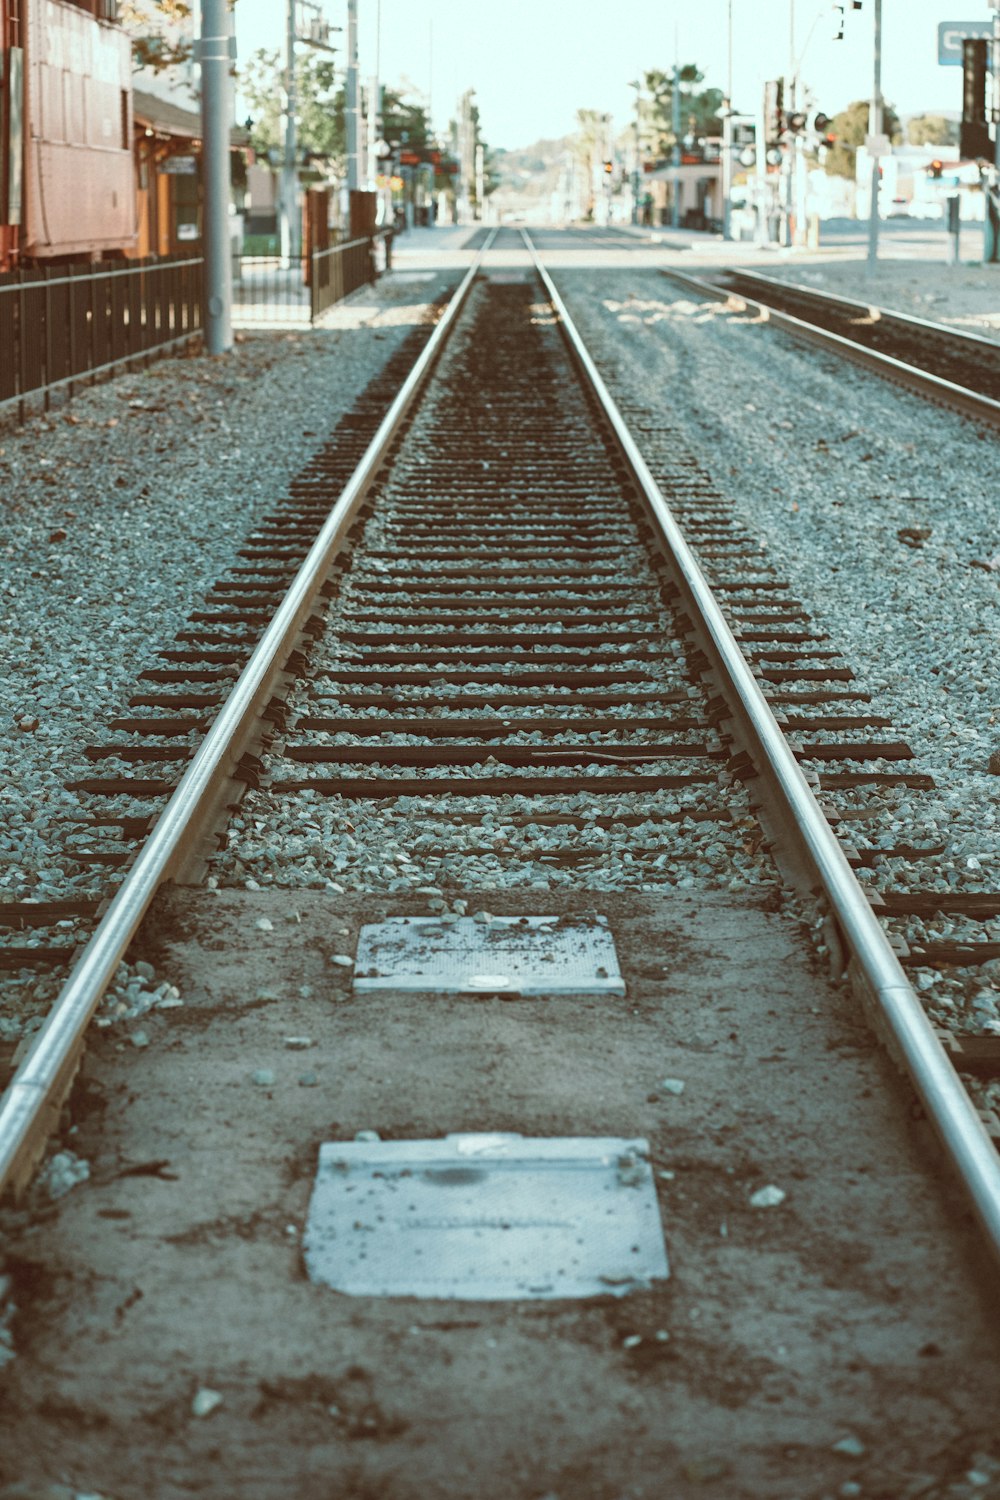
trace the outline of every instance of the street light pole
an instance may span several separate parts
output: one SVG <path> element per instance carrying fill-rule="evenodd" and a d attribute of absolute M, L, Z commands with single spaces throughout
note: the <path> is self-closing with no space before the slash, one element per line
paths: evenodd
<path fill-rule="evenodd" d="M 874 0 L 874 57 L 873 88 L 869 116 L 869 135 L 876 138 L 882 134 L 883 122 L 883 107 L 881 83 L 882 9 L 882 0 Z M 871 188 L 869 226 L 868 267 L 875 267 L 878 257 L 880 177 L 881 156 L 873 154 L 871 166 Z"/>

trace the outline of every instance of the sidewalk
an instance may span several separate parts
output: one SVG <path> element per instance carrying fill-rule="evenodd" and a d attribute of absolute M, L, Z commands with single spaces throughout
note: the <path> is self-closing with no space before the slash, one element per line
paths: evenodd
<path fill-rule="evenodd" d="M 413 229 L 394 236 L 392 247 L 392 275 L 397 276 L 415 276 L 453 268 L 466 269 L 471 263 L 473 252 L 465 247 L 473 240 L 482 226 L 471 225 L 438 225 Z"/>

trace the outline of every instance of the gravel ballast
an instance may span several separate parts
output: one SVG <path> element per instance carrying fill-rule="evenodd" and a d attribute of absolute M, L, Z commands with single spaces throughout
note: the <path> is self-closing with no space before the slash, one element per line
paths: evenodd
<path fill-rule="evenodd" d="M 483 796 L 394 797 L 391 747 L 420 742 L 409 735 L 380 736 L 377 720 L 367 720 L 356 734 L 310 735 L 305 744 L 387 751 L 385 761 L 359 761 L 352 774 L 378 783 L 385 801 L 379 807 L 311 789 L 282 790 L 290 774 L 281 743 L 263 757 L 262 785 L 249 791 L 228 830 L 227 848 L 212 863 L 220 885 L 242 885 L 247 877 L 280 887 L 333 885 L 341 891 L 408 893 L 430 885 L 456 889 L 654 890 L 663 887 L 736 891 L 758 882 L 773 885 L 776 874 L 755 831 L 746 791 L 721 772 L 724 748 L 707 724 L 690 734 L 694 754 L 665 758 L 642 763 L 647 776 L 692 776 L 684 791 L 630 792 L 618 796 L 575 788 L 579 780 L 620 779 L 623 767 L 612 759 L 619 738 L 635 743 L 630 727 L 593 735 L 595 761 L 545 766 L 547 793 L 537 798 L 502 795 L 503 782 L 519 772 L 492 757 L 462 768 L 473 792 L 481 779 Z M 343 638 L 373 581 L 396 576 L 385 559 L 406 553 L 415 525 L 405 508 L 419 492 L 437 435 L 448 429 L 438 410 L 468 378 L 463 361 L 475 335 L 475 292 L 473 308 L 442 356 L 437 382 L 419 411 L 378 507 L 366 525 L 322 639 L 311 651 L 308 677 L 292 687 L 287 718 L 351 713 L 326 678 L 365 665 L 369 649 Z M 648 553 L 638 541 L 625 504 L 610 529 L 617 540 L 602 544 L 601 563 L 636 586 L 628 606 L 653 611 L 655 626 L 647 640 L 620 645 L 593 663 L 613 687 L 620 672 L 633 672 L 649 690 L 690 696 L 690 714 L 704 716 L 704 699 L 690 684 L 672 620 L 660 601 Z M 496 667 L 497 647 L 467 643 L 434 650 L 435 629 L 396 624 L 398 643 L 381 653 L 366 688 L 390 694 L 399 714 L 416 705 L 436 716 L 461 707 L 463 671 L 476 669 L 478 657 Z M 560 712 L 551 661 L 564 653 L 572 666 L 584 649 L 547 632 L 541 644 L 504 645 L 495 680 L 477 681 L 477 691 L 503 707 L 502 747 L 535 745 L 556 753 L 561 742 L 576 743 L 579 735 L 518 731 L 518 717 Z M 559 373 L 561 421 L 576 420 L 580 399 L 556 326 L 535 316 L 533 336 Z M 527 681 L 535 670 L 550 702 L 519 707 L 504 677 L 513 670 Z M 415 654 L 423 667 L 443 673 L 426 692 L 393 676 Z M 547 823 L 542 815 L 588 820 L 606 816 L 610 823 L 581 847 L 576 827 Z M 513 556 L 502 565 L 502 577 L 530 588 L 533 566 Z M 467 578 L 471 564 L 462 558 L 432 564 L 429 576 Z M 444 753 L 439 764 L 421 766 L 420 778 L 428 788 L 455 772 Z M 395 610 L 418 601 L 403 579 L 385 597 Z M 607 506 L 601 457 L 595 457 L 594 501 Z M 601 618 L 583 631 L 601 648 L 607 623 Z M 619 819 L 655 817 L 664 820 L 641 831 Z M 529 484 L 530 465 L 512 470 L 511 485 Z M 554 603 L 562 594 L 560 575 L 545 574 Z M 485 404 L 495 397 L 488 382 L 477 395 Z M 505 598 L 476 590 L 476 603 Z M 576 575 L 567 568 L 564 590 L 572 592 Z M 314 779 L 327 779 L 327 768 L 319 764 Z M 452 527 L 475 524 L 458 514 Z M 574 704 L 580 690 L 561 688 Z M 733 816 L 708 818 L 722 806 Z M 705 742 L 709 755 L 697 756 L 698 741 Z M 648 668 L 646 651 L 654 653 L 656 669 Z M 470 821 L 452 818 L 457 805 Z M 521 534 L 508 520 L 511 542 Z"/>
<path fill-rule="evenodd" d="M 856 670 L 858 687 L 873 693 L 872 710 L 887 715 L 915 752 L 915 768 L 934 776 L 935 791 L 872 787 L 827 801 L 868 807 L 868 816 L 850 825 L 851 840 L 860 847 L 916 846 L 943 850 L 915 872 L 911 861 L 876 857 L 864 878 L 877 889 L 996 890 L 1000 881 L 999 783 L 990 761 L 1000 747 L 1000 691 L 993 662 L 1000 611 L 1000 532 L 993 497 L 998 467 L 993 437 L 965 420 L 716 303 L 700 304 L 661 274 L 640 270 L 628 276 L 575 271 L 558 274 L 560 290 L 617 398 L 660 415 L 663 430 L 643 435 L 651 463 L 666 470 L 679 445 L 697 458 L 780 577 L 789 579 L 815 620 Z M 960 1030 L 998 1030 L 998 977 L 982 970 L 916 970 L 932 1019 Z M 930 923 L 890 924 L 909 939 L 996 941 L 997 923 L 940 915 Z"/>
<path fill-rule="evenodd" d="M 98 896 L 107 884 L 107 869 L 79 867 L 72 854 L 93 842 L 79 798 L 66 784 L 94 772 L 82 751 L 88 742 L 103 739 L 106 720 L 123 708 L 136 678 L 230 564 L 245 538 L 354 402 L 456 276 L 451 272 L 420 281 L 387 278 L 330 311 L 322 330 L 240 335 L 232 354 L 214 359 L 197 353 L 164 359 L 88 390 L 51 413 L 0 430 L 3 584 L 0 612 L 0 714 L 6 727 L 0 770 L 0 901 Z M 84 929 L 67 923 L 56 937 L 71 946 Z"/>

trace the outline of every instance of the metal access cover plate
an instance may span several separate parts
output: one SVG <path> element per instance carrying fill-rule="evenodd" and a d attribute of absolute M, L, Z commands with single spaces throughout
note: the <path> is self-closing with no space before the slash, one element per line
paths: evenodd
<path fill-rule="evenodd" d="M 524 995 L 607 994 L 620 996 L 625 994 L 612 935 L 603 916 L 586 921 L 539 916 L 494 917 L 488 922 L 465 917 L 446 923 L 437 918 L 393 917 L 382 923 L 363 925 L 360 930 L 353 981 L 354 992 L 387 991 Z"/>
<path fill-rule="evenodd" d="M 646 1141 L 641 1139 L 532 1139 L 513 1134 L 455 1134 L 439 1140 L 333 1143 L 323 1144 L 304 1239 L 305 1262 L 311 1279 L 347 1294 L 479 1300 L 578 1298 L 641 1291 L 670 1274 Z"/>

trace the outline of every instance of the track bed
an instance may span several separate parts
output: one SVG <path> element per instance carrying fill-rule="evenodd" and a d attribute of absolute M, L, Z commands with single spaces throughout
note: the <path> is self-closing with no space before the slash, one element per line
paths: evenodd
<path fill-rule="evenodd" d="M 991 1312 L 969 1287 L 981 1263 L 971 1230 L 926 1175 L 927 1127 L 907 1116 L 906 1096 L 846 997 L 817 977 L 796 923 L 754 901 L 717 893 L 596 897 L 611 920 L 629 993 L 626 1000 L 354 999 L 328 954 L 353 948 L 358 922 L 425 907 L 419 900 L 224 891 L 206 912 L 203 896 L 179 892 L 156 907 L 144 954 L 176 975 L 187 1006 L 146 1026 L 152 1045 L 140 1052 L 105 1032 L 89 1054 L 74 1148 L 91 1161 L 92 1182 L 43 1216 L 16 1247 L 31 1294 L 22 1311 L 26 1348 L 0 1424 L 4 1471 L 27 1477 L 60 1471 L 107 1494 L 390 1497 L 643 1496 L 714 1494 L 790 1497 L 834 1493 L 854 1479 L 870 1494 L 914 1494 L 919 1475 L 957 1477 L 990 1442 Z M 626 1298 L 515 1304 L 343 1298 L 305 1279 L 299 1241 L 320 1142 L 368 1129 L 393 1139 L 498 1128 L 538 1135 L 648 1135 L 674 1275 L 658 1289 Z M 493 899 L 498 911 L 579 912 L 579 899 Z M 205 1386 L 224 1397 L 209 1418 L 192 1417 L 191 1400 Z M 749 1196 L 769 1184 L 788 1193 L 779 1207 L 753 1209 Z M 308 1051 L 287 1050 L 286 1035 L 310 1036 Z M 253 1084 L 258 1069 L 274 1073 L 272 1086 Z M 864 1453 L 835 1450 L 853 1437 Z"/>

